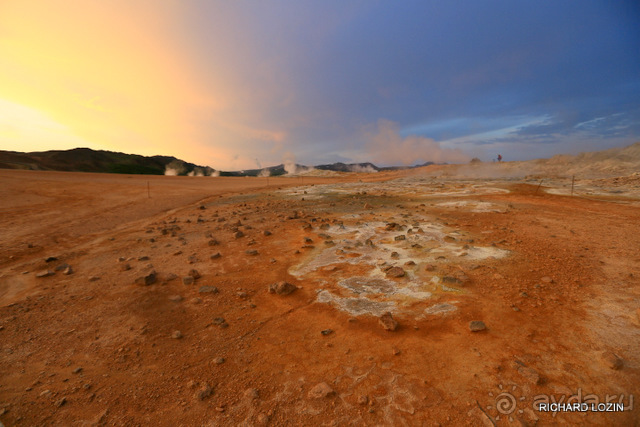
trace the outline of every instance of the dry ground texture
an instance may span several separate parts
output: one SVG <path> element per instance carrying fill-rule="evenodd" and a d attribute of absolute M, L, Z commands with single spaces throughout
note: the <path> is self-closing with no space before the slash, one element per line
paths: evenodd
<path fill-rule="evenodd" d="M 156 177 L 0 170 L 0 421 L 5 425 L 128 425 L 248 425 L 637 425 L 640 415 L 640 373 L 640 176 L 578 180 L 570 196 L 571 179 L 492 178 L 467 178 L 444 166 L 408 172 L 283 178 L 250 178 Z M 561 402 L 576 394 L 589 403 L 608 398 L 625 405 L 625 412 L 543 413 L 534 410 L 533 401 L 545 396 Z M 269 286 L 282 280 L 298 287 L 290 294 L 269 293 Z M 471 332 L 473 321 L 482 321 L 486 329 Z"/>

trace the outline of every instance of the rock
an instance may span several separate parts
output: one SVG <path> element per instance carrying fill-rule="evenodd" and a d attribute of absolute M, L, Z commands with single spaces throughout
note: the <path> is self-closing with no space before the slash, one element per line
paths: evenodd
<path fill-rule="evenodd" d="M 326 329 L 321 331 L 321 334 L 327 336 L 325 335 L 329 335 L 334 332 L 332 329 Z"/>
<path fill-rule="evenodd" d="M 211 293 L 215 294 L 219 293 L 219 291 L 217 287 L 213 286 L 201 286 L 198 291 L 200 293 Z"/>
<path fill-rule="evenodd" d="M 482 331 L 487 329 L 486 326 L 483 321 L 474 320 L 476 321 L 471 321 L 469 325 L 469 328 L 471 332 L 477 332 Z"/>
<path fill-rule="evenodd" d="M 182 331 L 177 330 L 173 332 L 171 336 L 174 339 L 181 339 L 183 336 L 181 332 Z"/>
<path fill-rule="evenodd" d="M 153 269 L 150 273 L 144 276 L 138 277 L 135 281 L 136 284 L 148 286 L 153 284 L 157 281 L 156 273 Z"/>
<path fill-rule="evenodd" d="M 89 279 L 90 282 L 92 282 L 100 280 L 100 277 L 98 276 L 91 276 Z"/>
<path fill-rule="evenodd" d="M 246 249 L 245 254 L 252 256 L 256 256 L 260 253 L 256 250 L 255 249 L 251 250 L 247 250 Z"/>
<path fill-rule="evenodd" d="M 394 251 L 394 252 L 391 253 L 390 257 L 393 259 L 398 259 L 400 258 L 400 254 L 399 253 Z"/>
<path fill-rule="evenodd" d="M 208 241 L 208 245 L 210 246 L 214 246 L 219 245 L 219 243 L 216 239 L 212 239 Z"/>
<path fill-rule="evenodd" d="M 620 370 L 623 366 L 623 360 L 611 351 L 607 351 L 602 354 L 601 358 L 604 364 L 611 369 L 616 370 Z"/>
<path fill-rule="evenodd" d="M 366 210 L 372 209 L 372 205 L 368 204 L 370 203 L 365 203 L 363 207 Z"/>
<path fill-rule="evenodd" d="M 131 269 L 131 267 L 129 263 L 125 263 L 120 266 L 120 271 L 127 271 Z"/>
<path fill-rule="evenodd" d="M 552 278 L 547 276 L 545 276 L 541 278 L 540 281 L 544 283 L 552 283 L 554 282 Z"/>
<path fill-rule="evenodd" d="M 442 279 L 442 283 L 453 285 L 458 285 L 462 284 L 462 281 L 456 277 L 450 276 L 443 276 Z"/>
<path fill-rule="evenodd" d="M 191 269 L 188 273 L 188 276 L 191 276 L 195 280 L 199 279 L 201 276 L 199 272 L 195 269 Z"/>
<path fill-rule="evenodd" d="M 51 276 L 55 274 L 55 272 L 51 270 L 44 270 L 37 273 L 36 272 L 36 277 L 39 278 L 47 277 Z"/>
<path fill-rule="evenodd" d="M 244 233 L 243 232 L 238 230 L 234 234 L 234 236 L 236 239 L 244 237 Z"/>
<path fill-rule="evenodd" d="M 328 397 L 334 395 L 335 391 L 325 382 L 321 382 L 312 387 L 308 393 L 308 397 L 312 399 L 320 399 Z"/>
<path fill-rule="evenodd" d="M 225 363 L 225 359 L 221 357 L 218 357 L 213 360 L 213 361 L 216 365 L 220 365 L 224 363 Z"/>
<path fill-rule="evenodd" d="M 146 261 L 150 259 L 149 256 L 141 256 L 136 259 L 139 261 Z"/>
<path fill-rule="evenodd" d="M 431 264 L 425 266 L 425 270 L 430 272 L 435 270 L 436 268 L 436 266 Z"/>
<path fill-rule="evenodd" d="M 288 295 L 298 289 L 295 285 L 289 283 L 284 281 L 282 281 L 269 285 L 269 293 L 274 293 L 280 295 Z"/>
<path fill-rule="evenodd" d="M 221 257 L 221 255 L 218 251 L 218 253 L 211 255 L 210 258 L 212 260 L 217 259 Z"/>
<path fill-rule="evenodd" d="M 523 366 L 519 366 L 517 370 L 519 374 L 529 381 L 531 383 L 535 385 L 539 384 L 540 382 L 540 377 L 538 373 L 535 369 Z"/>
<path fill-rule="evenodd" d="M 59 260 L 57 259 L 59 258 L 52 256 L 48 256 L 50 257 L 45 258 L 45 262 L 47 263 L 51 262 Z"/>
<path fill-rule="evenodd" d="M 264 230 L 266 231 L 263 231 L 263 235 L 265 236 L 269 236 L 272 235 L 272 232 L 268 230 Z"/>
<path fill-rule="evenodd" d="M 406 240 L 406 236 L 404 235 L 398 235 L 394 237 L 394 240 L 397 241 L 402 241 Z"/>
<path fill-rule="evenodd" d="M 67 400 L 66 397 L 62 397 L 62 398 L 56 401 L 55 401 L 54 405 L 57 407 L 61 407 L 66 404 Z"/>
<path fill-rule="evenodd" d="M 71 372 L 74 374 L 78 374 L 83 371 L 83 368 L 82 367 L 78 367 L 76 368 Z"/>
<path fill-rule="evenodd" d="M 394 331 L 397 329 L 398 325 L 397 321 L 395 320 L 390 312 L 387 312 L 379 318 L 379 322 L 380 324 L 385 330 L 390 331 Z"/>
<path fill-rule="evenodd" d="M 202 301 L 202 299 L 197 297 L 195 297 L 191 299 L 191 303 L 194 304 L 200 304 Z"/>
<path fill-rule="evenodd" d="M 395 278 L 399 278 L 405 276 L 405 271 L 400 267 L 392 267 L 386 271 L 386 276 L 388 277 Z"/>
<path fill-rule="evenodd" d="M 203 400 L 212 395 L 212 389 L 210 385 L 204 382 L 196 392 L 195 394 L 195 398 L 199 400 Z"/>
<path fill-rule="evenodd" d="M 189 264 L 193 264 L 198 262 L 196 255 L 190 255 L 187 260 L 187 261 Z"/>
<path fill-rule="evenodd" d="M 369 401 L 369 399 L 367 395 L 360 395 L 357 400 L 357 403 L 360 405 L 367 405 Z"/>
<path fill-rule="evenodd" d="M 183 297 L 180 295 L 173 295 L 169 297 L 169 300 L 175 302 L 179 302 L 183 301 Z"/>
<path fill-rule="evenodd" d="M 253 388 L 250 388 L 246 390 L 245 389 L 244 396 L 252 400 L 255 400 L 259 398 L 259 392 L 257 389 Z"/>
<path fill-rule="evenodd" d="M 63 271 L 64 276 L 65 275 L 68 275 L 73 274 L 73 270 L 71 266 L 67 266 Z"/>
<path fill-rule="evenodd" d="M 64 263 L 55 267 L 54 271 L 62 271 L 68 267 L 69 267 L 69 265 L 65 263 Z"/>
<path fill-rule="evenodd" d="M 410 267 L 416 265 L 416 263 L 412 260 L 406 261 L 404 265 Z"/>
<path fill-rule="evenodd" d="M 165 281 L 169 282 L 170 281 L 174 280 L 179 276 L 175 275 L 177 274 L 171 273 L 166 276 Z"/>

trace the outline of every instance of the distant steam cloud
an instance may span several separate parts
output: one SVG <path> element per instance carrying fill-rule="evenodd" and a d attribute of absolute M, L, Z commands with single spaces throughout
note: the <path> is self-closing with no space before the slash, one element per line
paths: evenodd
<path fill-rule="evenodd" d="M 298 169 L 296 163 L 295 155 L 294 154 L 290 152 L 286 152 L 283 158 L 283 162 L 284 168 L 287 174 L 296 174 Z"/>
<path fill-rule="evenodd" d="M 442 148 L 439 143 L 430 138 L 414 135 L 402 137 L 399 132 L 398 124 L 388 120 L 378 120 L 376 131 L 367 133 L 368 142 L 366 147 L 368 152 L 375 162 L 387 164 L 398 164 L 409 165 L 429 161 L 437 163 L 453 163 L 468 162 L 470 157 L 458 149 Z"/>
<path fill-rule="evenodd" d="M 209 176 L 212 177 L 219 177 L 220 175 L 220 171 L 216 170 L 212 170 L 212 171 Z"/>
<path fill-rule="evenodd" d="M 351 172 L 360 173 L 377 173 L 378 171 L 371 166 L 369 165 L 363 166 L 359 165 L 355 164 L 357 165 L 352 165 L 348 168 Z"/>
<path fill-rule="evenodd" d="M 269 177 L 271 175 L 271 171 L 267 168 L 261 170 L 258 176 L 261 177 Z"/>
<path fill-rule="evenodd" d="M 178 160 L 174 160 L 165 166 L 165 175 L 168 176 L 174 176 L 181 175 L 185 174 L 187 170 L 185 165 L 184 162 Z"/>

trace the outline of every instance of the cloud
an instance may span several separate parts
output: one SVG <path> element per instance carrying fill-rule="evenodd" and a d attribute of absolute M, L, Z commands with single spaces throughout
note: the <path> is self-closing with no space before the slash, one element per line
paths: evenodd
<path fill-rule="evenodd" d="M 366 132 L 366 152 L 374 162 L 385 165 L 412 165 L 426 162 L 445 163 L 455 163 L 466 162 L 471 158 L 459 149 L 442 148 L 437 141 L 423 136 L 411 135 L 402 138 L 399 132 L 399 126 L 391 121 L 382 119 L 377 122 L 374 130 Z"/>

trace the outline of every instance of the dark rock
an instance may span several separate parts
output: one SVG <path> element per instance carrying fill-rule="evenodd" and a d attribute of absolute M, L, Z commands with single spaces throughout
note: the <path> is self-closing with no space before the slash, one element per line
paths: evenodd
<path fill-rule="evenodd" d="M 327 330 L 323 330 L 322 329 L 321 334 L 327 336 L 325 335 L 329 335 L 333 333 L 334 331 L 331 329 L 325 329 Z"/>
<path fill-rule="evenodd" d="M 258 255 L 260 253 L 256 250 L 255 249 L 251 250 L 246 250 L 245 252 L 247 255 L 254 256 Z"/>
<path fill-rule="evenodd" d="M 604 364 L 611 369 L 616 370 L 620 370 L 623 366 L 623 360 L 611 351 L 607 351 L 602 354 L 601 358 Z"/>
<path fill-rule="evenodd" d="M 475 320 L 477 321 L 471 321 L 469 325 L 469 328 L 471 332 L 477 332 L 482 331 L 487 329 L 485 324 L 481 321 Z"/>
<path fill-rule="evenodd" d="M 37 273 L 36 272 L 36 277 L 39 278 L 47 277 L 51 276 L 55 274 L 55 272 L 51 270 L 44 270 Z"/>
<path fill-rule="evenodd" d="M 269 285 L 269 293 L 274 293 L 280 295 L 287 295 L 293 292 L 298 289 L 295 285 L 289 283 L 284 281 L 281 281 L 276 283 Z"/>
<path fill-rule="evenodd" d="M 195 280 L 199 279 L 201 276 L 199 272 L 195 269 L 191 269 L 188 274 L 188 276 L 191 276 Z"/>
<path fill-rule="evenodd" d="M 398 325 L 397 321 L 395 320 L 390 312 L 387 312 L 379 318 L 379 322 L 380 324 L 385 330 L 390 331 L 394 331 L 397 329 Z"/>
<path fill-rule="evenodd" d="M 194 283 L 194 278 L 191 276 L 187 276 L 182 278 L 182 281 L 184 285 L 190 285 Z"/>
<path fill-rule="evenodd" d="M 213 286 L 201 286 L 198 291 L 200 293 L 211 293 L 215 294 L 219 293 L 219 291 L 217 287 Z"/>
<path fill-rule="evenodd" d="M 204 382 L 196 392 L 195 394 L 195 398 L 199 400 L 203 400 L 212 395 L 212 389 L 210 385 Z"/>
<path fill-rule="evenodd" d="M 138 277 L 135 281 L 136 284 L 143 285 L 147 286 L 155 283 L 157 279 L 156 274 L 156 272 L 152 270 L 151 272 L 144 276 Z"/>
<path fill-rule="evenodd" d="M 386 271 L 386 276 L 388 277 L 395 278 L 399 278 L 405 276 L 405 271 L 400 267 L 392 267 Z"/>

